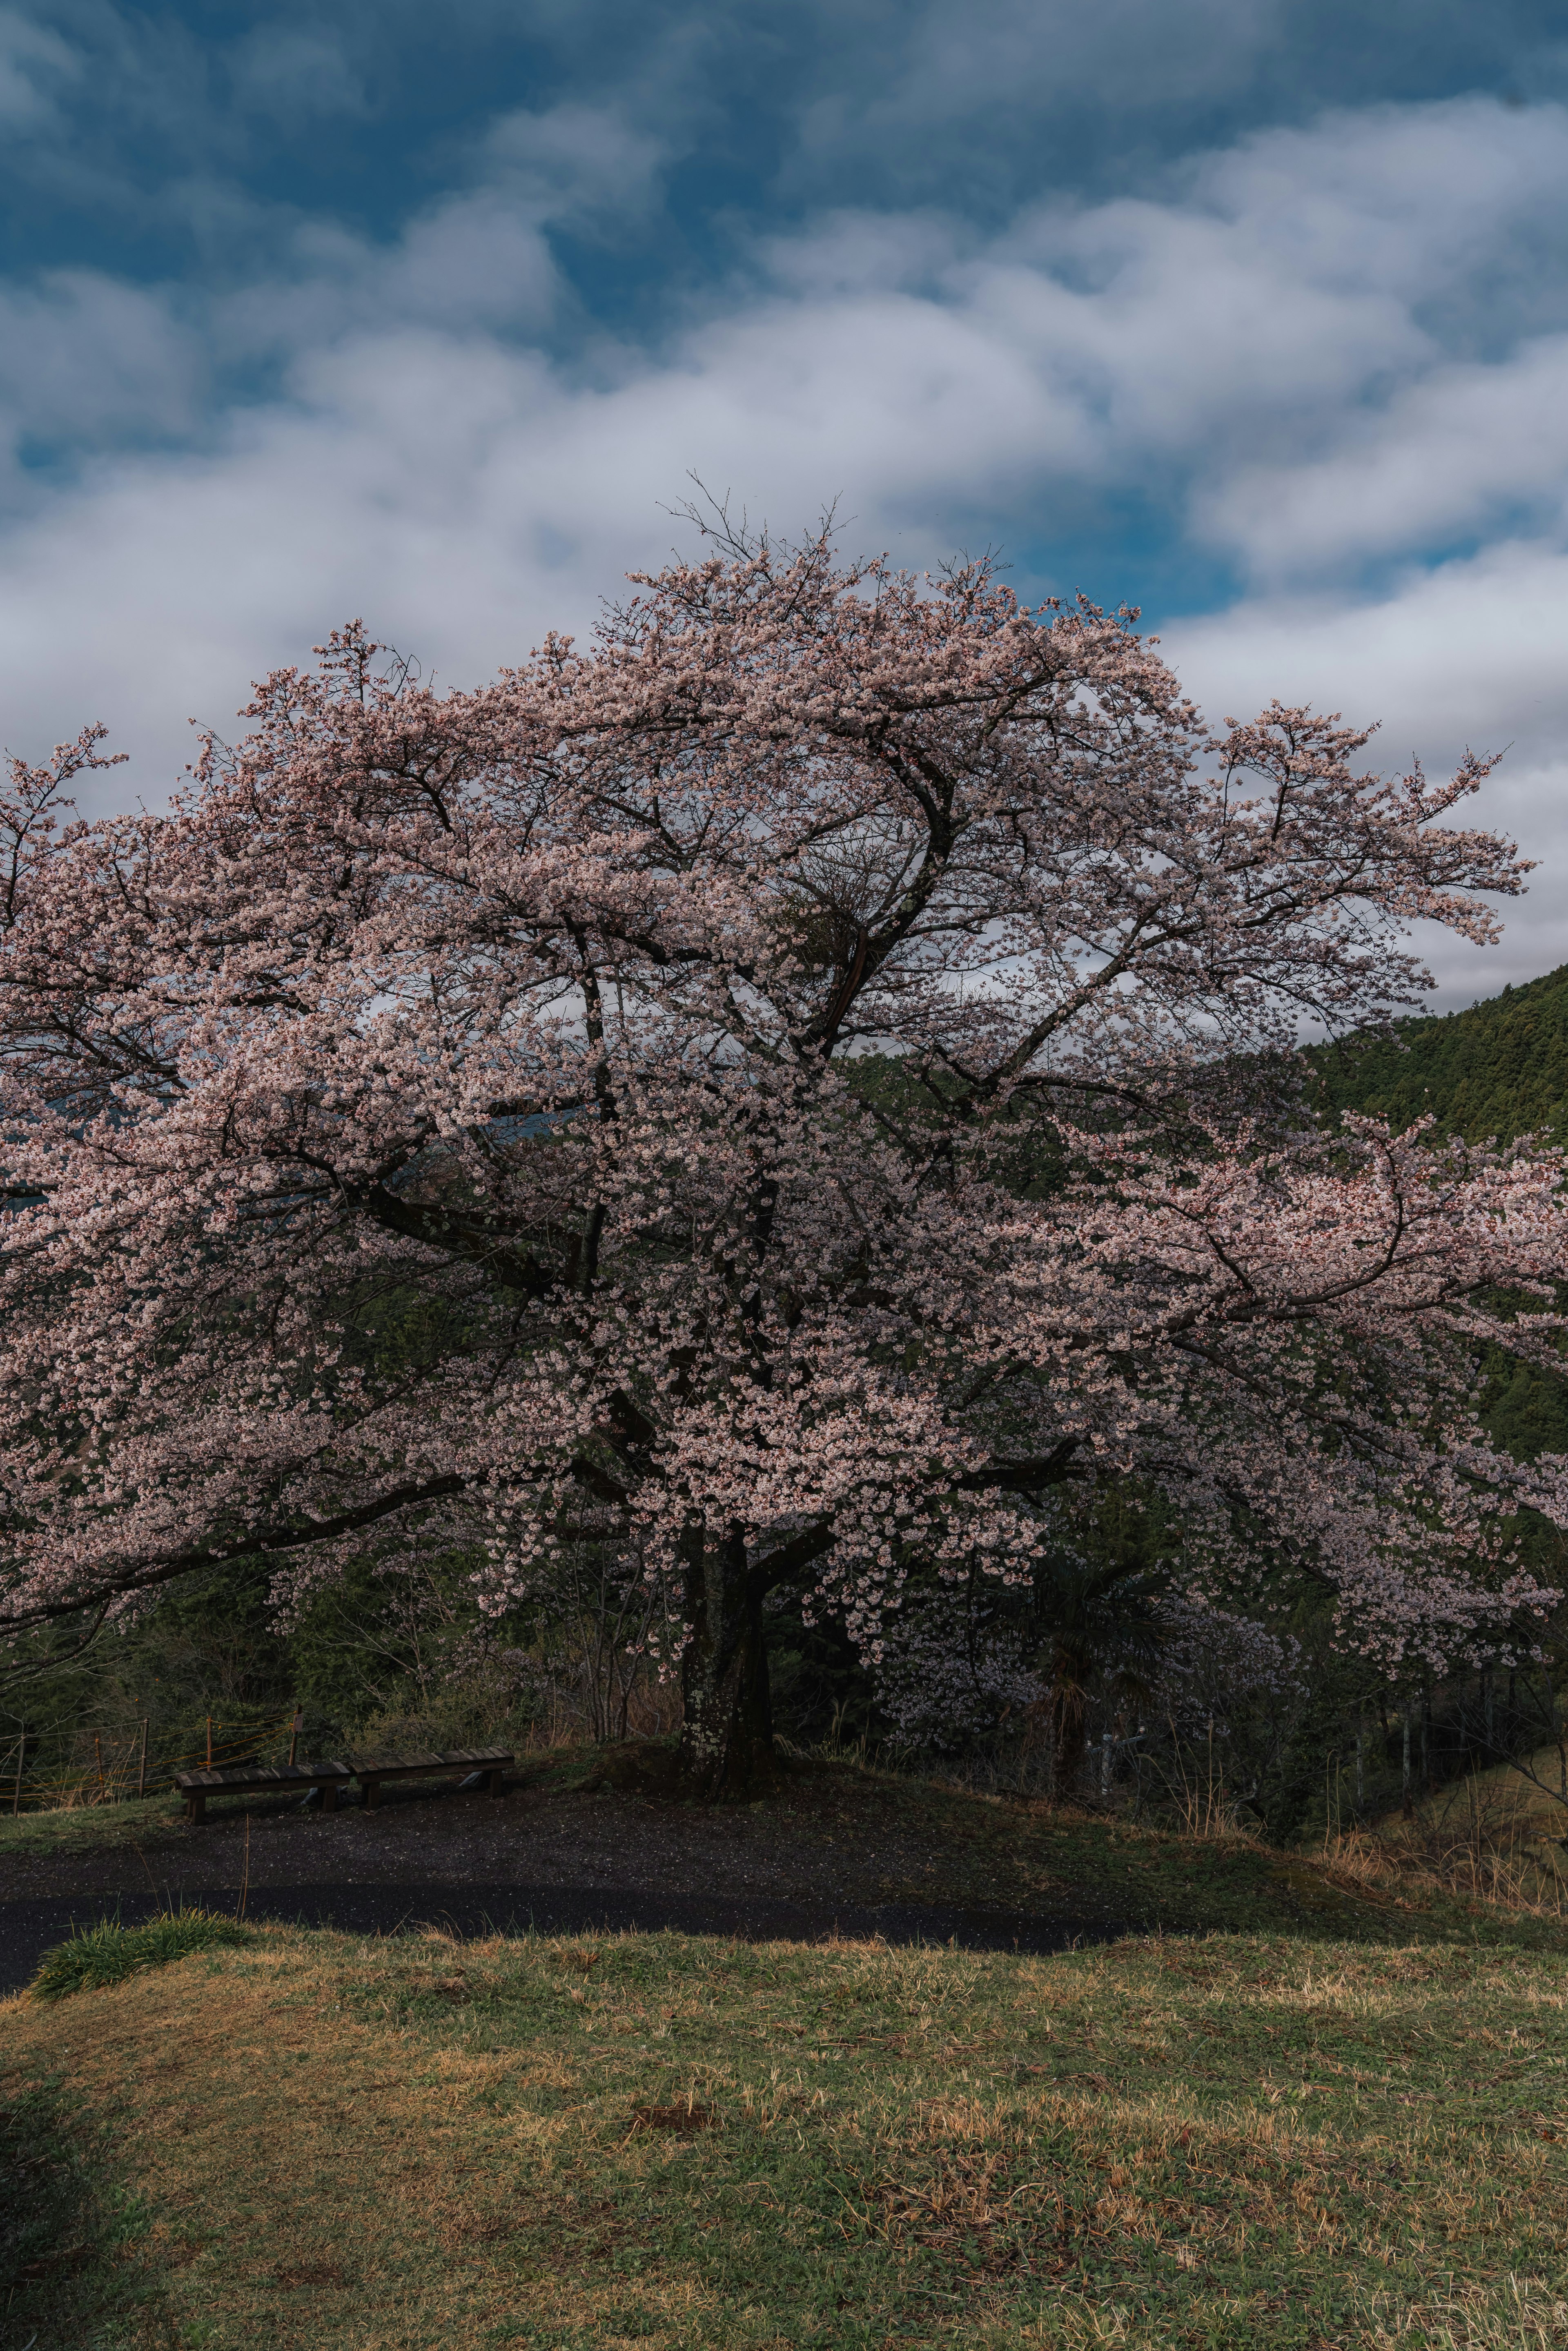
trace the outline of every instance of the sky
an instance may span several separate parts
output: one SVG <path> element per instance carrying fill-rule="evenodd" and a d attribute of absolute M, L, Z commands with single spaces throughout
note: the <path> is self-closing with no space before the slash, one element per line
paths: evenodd
<path fill-rule="evenodd" d="M 0 4 L 0 742 L 34 759 L 93 718 L 131 756 L 83 807 L 161 803 L 192 755 L 193 717 L 232 739 L 248 684 L 354 615 L 446 684 L 474 684 L 558 628 L 584 634 L 628 571 L 694 549 L 677 513 L 695 476 L 786 537 L 836 501 L 845 546 L 916 568 L 994 547 L 1019 593 L 1134 602 L 1210 716 L 1249 716 L 1273 695 L 1383 723 L 1368 759 L 1440 771 L 1469 747 L 1506 753 L 1472 819 L 1509 830 L 1541 865 L 1497 949 L 1425 940 L 1446 1008 L 1568 961 L 1568 16 L 1557 0 L 478 0 L 122 8 L 107 0 Z"/>

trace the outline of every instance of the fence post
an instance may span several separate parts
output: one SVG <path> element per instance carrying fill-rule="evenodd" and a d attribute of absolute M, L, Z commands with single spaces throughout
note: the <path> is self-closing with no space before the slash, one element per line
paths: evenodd
<path fill-rule="evenodd" d="M 210 1771 L 212 1768 L 212 1719 L 209 1715 L 206 1719 L 206 1756 L 205 1768 Z"/>
<path fill-rule="evenodd" d="M 1108 1729 L 1103 1733 L 1102 1745 L 1101 1792 L 1102 1797 L 1108 1797 L 1111 1792 L 1113 1743 L 1112 1732 Z"/>
<path fill-rule="evenodd" d="M 295 1764 L 298 1734 L 301 1727 L 302 1710 L 297 1704 L 292 1721 L 288 1761 L 290 1768 Z"/>
<path fill-rule="evenodd" d="M 96 1731 L 94 1735 L 95 1755 L 95 1771 L 98 1787 L 99 1802 L 104 1802 L 104 1785 L 101 1755 L 101 1734 Z"/>
<path fill-rule="evenodd" d="M 19 1817 L 19 1803 L 25 1756 L 25 1742 L 26 1737 L 25 1723 L 19 1720 L 19 1730 L 16 1770 L 14 1788 L 13 1816 Z"/>
<path fill-rule="evenodd" d="M 149 1722 L 148 1719 L 143 1719 L 141 1728 L 141 1731 L 140 1751 L 138 1797 L 143 1799 L 145 1792 Z"/>

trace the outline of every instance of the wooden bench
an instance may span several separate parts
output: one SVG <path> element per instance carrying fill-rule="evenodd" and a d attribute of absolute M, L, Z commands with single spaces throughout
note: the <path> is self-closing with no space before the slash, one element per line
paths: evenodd
<path fill-rule="evenodd" d="M 186 1819 L 196 1825 L 203 1822 L 207 1797 L 252 1792 L 275 1792 L 319 1787 L 325 1812 L 336 1811 L 339 1788 L 352 1777 L 350 1765 L 339 1760 L 275 1765 L 252 1764 L 225 1769 L 188 1771 L 173 1774 L 173 1784 L 184 1796 Z"/>
<path fill-rule="evenodd" d="M 514 1750 L 494 1749 L 478 1750 L 449 1750 L 409 1756 L 354 1755 L 350 1759 L 354 1775 L 362 1788 L 364 1806 L 374 1809 L 379 1802 L 382 1782 L 388 1780 L 482 1774 L 485 1792 L 498 1796 L 503 1792 L 503 1772 L 515 1760 Z"/>

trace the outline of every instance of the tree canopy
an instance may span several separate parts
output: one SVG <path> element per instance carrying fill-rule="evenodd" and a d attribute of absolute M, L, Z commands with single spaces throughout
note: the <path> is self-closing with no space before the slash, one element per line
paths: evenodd
<path fill-rule="evenodd" d="M 871 1656 L 890 1614 L 974 1572 L 1017 1583 L 1073 1545 L 1075 1517 L 1116 1479 L 1169 1497 L 1190 1589 L 1218 1594 L 1287 1573 L 1325 1585 L 1354 1637 L 1392 1660 L 1511 1638 L 1550 1602 L 1516 1555 L 1520 1512 L 1563 1518 L 1563 1463 L 1500 1454 L 1474 1417 L 1476 1349 L 1554 1363 L 1567 1231 L 1558 1157 L 1446 1147 L 1355 1118 L 1327 1137 L 1295 1113 L 1279 1074 L 1304 1013 L 1342 1030 L 1415 1001 L 1423 977 L 1404 933 L 1419 917 L 1486 939 L 1521 869 L 1506 842 L 1444 821 L 1487 773 L 1475 760 L 1444 784 L 1361 771 L 1365 734 L 1293 708 L 1211 734 L 1127 612 L 1019 604 L 982 563 L 934 582 L 837 559 L 825 534 L 797 548 L 734 544 L 646 580 L 585 651 L 560 638 L 482 690 L 437 695 L 353 627 L 259 687 L 237 750 L 211 742 L 171 811 L 57 823 L 71 775 L 100 757 L 99 731 L 12 780 L 0 1010 L 8 1214 L 0 1282 L 5 1625 L 96 1624 L 214 1562 L 273 1555 L 285 1585 L 334 1573 L 355 1551 L 467 1547 L 497 1609 L 586 1534 L 661 1593 L 654 1645 L 684 1680 L 686 1770 L 711 1792 L 746 1786 L 770 1750 L 761 1608 L 772 1591 L 839 1613 Z"/>

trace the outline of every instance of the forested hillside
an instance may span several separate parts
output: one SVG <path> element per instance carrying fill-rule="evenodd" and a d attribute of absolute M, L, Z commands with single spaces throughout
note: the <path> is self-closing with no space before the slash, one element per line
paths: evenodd
<path fill-rule="evenodd" d="M 1558 1143 L 1568 1141 L 1568 969 L 1566 966 L 1458 1013 L 1402 1021 L 1391 1040 L 1314 1049 L 1310 1056 L 1321 1075 L 1325 1108 L 1363 1110 L 1386 1117 L 1397 1129 L 1431 1112 L 1442 1129 L 1478 1142 L 1493 1135 L 1505 1142 L 1524 1132 L 1545 1131 Z"/>
<path fill-rule="evenodd" d="M 1477 1142 L 1542 1132 L 1560 1144 L 1568 1143 L 1568 968 L 1567 965 L 1455 1014 L 1400 1021 L 1391 1040 L 1314 1049 L 1310 1055 L 1322 1082 L 1322 1106 L 1330 1113 L 1356 1109 L 1385 1117 L 1397 1130 L 1430 1113 L 1439 1131 Z M 1568 1382 L 1554 1382 L 1491 1351 L 1485 1420 L 1492 1437 L 1521 1458 L 1568 1449 Z"/>

